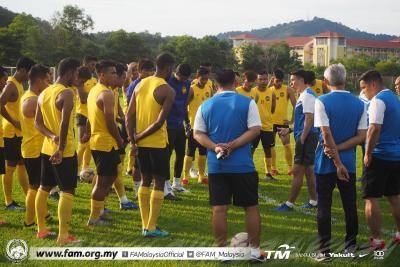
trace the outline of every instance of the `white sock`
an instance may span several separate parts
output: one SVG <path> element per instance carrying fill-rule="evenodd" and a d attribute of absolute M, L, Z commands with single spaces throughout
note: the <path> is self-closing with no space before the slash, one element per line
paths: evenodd
<path fill-rule="evenodd" d="M 51 189 L 49 194 L 54 194 L 55 192 L 59 192 L 59 190 L 57 186 L 56 186 Z"/>
<path fill-rule="evenodd" d="M 396 238 L 400 238 L 400 232 L 398 230 L 395 235 Z"/>
<path fill-rule="evenodd" d="M 309 202 L 311 205 L 316 206 L 317 206 L 317 201 L 315 200 L 311 200 L 310 198 Z"/>
<path fill-rule="evenodd" d="M 261 255 L 260 249 L 259 247 L 257 248 L 251 248 L 251 257 L 255 258 L 259 258 Z"/>
<path fill-rule="evenodd" d="M 294 204 L 288 201 L 286 201 L 285 204 L 291 208 L 295 207 L 294 206 Z"/>
<path fill-rule="evenodd" d="M 180 183 L 180 179 L 182 178 L 178 177 L 175 177 L 174 180 L 174 185 L 179 185 Z"/>
<path fill-rule="evenodd" d="M 126 195 L 122 196 L 121 195 L 120 202 L 124 204 L 130 201 L 128 200 Z"/>
<path fill-rule="evenodd" d="M 381 239 L 377 239 L 373 238 L 373 242 L 377 245 L 379 245 L 383 242 L 382 241 Z"/>

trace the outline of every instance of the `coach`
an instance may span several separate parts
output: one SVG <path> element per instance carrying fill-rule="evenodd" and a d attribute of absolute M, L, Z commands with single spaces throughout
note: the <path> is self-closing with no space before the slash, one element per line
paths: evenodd
<path fill-rule="evenodd" d="M 315 164 L 316 184 L 318 203 L 317 222 L 320 241 L 320 256 L 318 260 L 322 261 L 329 260 L 328 254 L 331 236 L 331 216 L 332 194 L 336 184 L 339 190 L 345 215 L 346 227 L 345 248 L 347 252 L 354 252 L 356 245 L 356 237 L 358 233 L 358 221 L 356 203 L 356 188 L 355 184 L 356 160 L 356 146 L 364 141 L 367 127 L 367 117 L 364 103 L 345 89 L 346 75 L 346 71 L 343 65 L 339 64 L 335 64 L 330 66 L 325 70 L 324 75 L 327 85 L 331 92 L 318 98 L 315 102 L 315 116 L 314 121 L 315 127 L 320 127 L 320 140 L 317 147 Z"/>
<path fill-rule="evenodd" d="M 227 209 L 233 198 L 233 205 L 243 207 L 246 214 L 246 227 L 249 237 L 249 242 L 252 248 L 252 259 L 262 261 L 265 257 L 260 254 L 259 246 L 261 229 L 258 202 L 258 177 L 253 162 L 250 143 L 260 133 L 261 123 L 257 107 L 254 100 L 234 92 L 235 74 L 233 70 L 222 70 L 217 75 L 218 89 L 216 95 L 202 104 L 196 114 L 194 126 L 194 137 L 200 144 L 208 149 L 209 195 L 213 213 L 212 221 L 214 236 L 218 246 L 226 246 L 227 238 Z"/>

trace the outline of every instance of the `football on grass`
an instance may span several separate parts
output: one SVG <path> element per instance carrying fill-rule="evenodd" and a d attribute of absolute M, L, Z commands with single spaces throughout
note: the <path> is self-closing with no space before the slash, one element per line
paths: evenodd
<path fill-rule="evenodd" d="M 240 232 L 242 233 L 237 233 L 231 240 L 231 247 L 247 247 L 249 246 L 248 237 L 248 233 L 246 232 Z"/>
<path fill-rule="evenodd" d="M 87 169 L 83 169 L 80 173 L 79 175 L 80 177 L 80 181 L 86 183 L 92 183 L 93 179 L 95 175 L 94 171 L 92 169 L 88 168 Z"/>

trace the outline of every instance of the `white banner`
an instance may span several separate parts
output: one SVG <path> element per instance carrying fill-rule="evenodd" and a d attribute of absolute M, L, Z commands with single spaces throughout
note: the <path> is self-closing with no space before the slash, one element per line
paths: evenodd
<path fill-rule="evenodd" d="M 33 260 L 250 260 L 250 248 L 214 247 L 67 247 L 63 248 L 59 247 L 30 247 L 30 259 Z"/>

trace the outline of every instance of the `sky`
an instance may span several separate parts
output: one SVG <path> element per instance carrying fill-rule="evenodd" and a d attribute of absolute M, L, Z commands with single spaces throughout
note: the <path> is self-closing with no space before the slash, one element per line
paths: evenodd
<path fill-rule="evenodd" d="M 281 0 L 277 1 L 265 0 L 172 0 L 165 1 L 161 0 L 56 0 L 0 0 L 0 5 L 14 12 L 25 12 L 39 18 L 49 20 L 56 11 L 61 11 L 64 5 L 72 4 L 84 9 L 87 14 L 91 16 L 94 21 L 94 31 L 107 31 L 123 29 L 129 32 L 141 32 L 146 30 L 152 33 L 160 32 L 163 36 L 172 35 L 189 35 L 197 37 L 217 34 L 223 32 L 239 30 L 243 31 L 268 27 L 301 19 L 310 20 L 315 16 L 324 18 L 341 23 L 352 28 L 374 33 L 382 33 L 400 36 L 400 0 L 394 0 L 293 0 Z"/>

